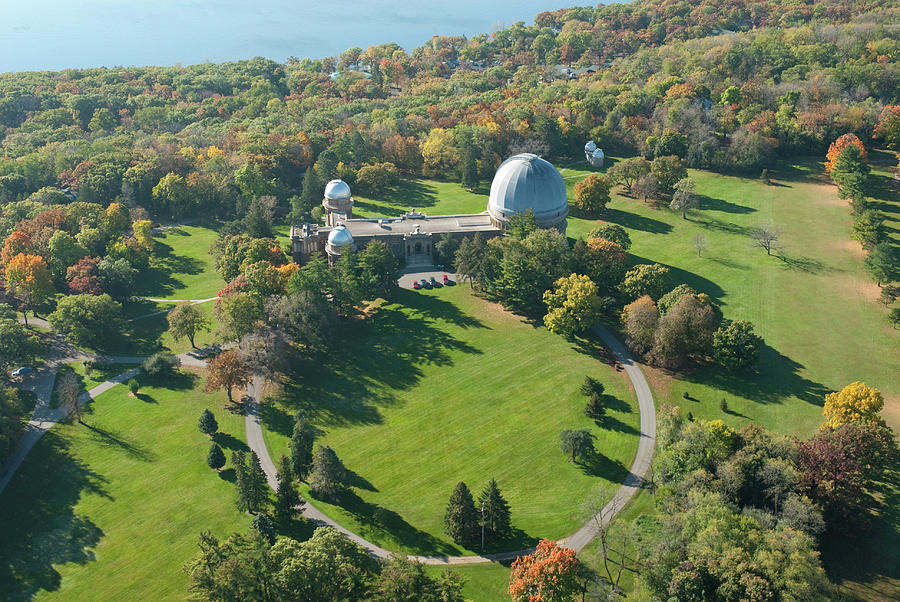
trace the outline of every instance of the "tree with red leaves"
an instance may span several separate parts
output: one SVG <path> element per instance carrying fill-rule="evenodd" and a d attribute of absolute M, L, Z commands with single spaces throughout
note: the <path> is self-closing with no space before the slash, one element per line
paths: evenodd
<path fill-rule="evenodd" d="M 540 542 L 533 554 L 519 558 L 512 564 L 508 592 L 513 600 L 519 602 L 543 602 L 568 601 L 581 590 L 578 577 L 580 563 L 574 550 L 559 546 L 556 542 L 544 539 Z"/>

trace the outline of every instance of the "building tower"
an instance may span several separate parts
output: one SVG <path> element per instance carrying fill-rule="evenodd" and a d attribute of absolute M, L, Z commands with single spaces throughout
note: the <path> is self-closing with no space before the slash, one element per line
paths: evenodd
<path fill-rule="evenodd" d="M 325 211 L 325 220 L 326 226 L 333 227 L 337 225 L 341 222 L 352 217 L 352 209 L 353 201 L 350 188 L 347 183 L 339 179 L 329 181 L 325 188 L 324 197 L 322 204 Z"/>

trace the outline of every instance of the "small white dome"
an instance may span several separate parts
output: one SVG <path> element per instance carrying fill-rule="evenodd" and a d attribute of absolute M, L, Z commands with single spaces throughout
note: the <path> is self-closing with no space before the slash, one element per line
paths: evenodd
<path fill-rule="evenodd" d="M 339 179 L 331 180 L 327 185 L 326 184 L 324 195 L 326 199 L 333 200 L 345 200 L 351 198 L 351 191 L 349 185 L 344 181 Z"/>
<path fill-rule="evenodd" d="M 592 152 L 592 156 L 595 158 L 604 158 L 604 153 L 602 149 L 597 148 Z"/>
<path fill-rule="evenodd" d="M 327 240 L 328 244 L 334 247 L 343 247 L 352 245 L 354 241 L 350 231 L 343 225 L 337 225 L 329 234 Z"/>
<path fill-rule="evenodd" d="M 584 148 L 585 152 L 588 153 L 593 153 L 597 148 L 597 146 L 595 142 L 591 140 L 591 141 L 587 142 Z"/>

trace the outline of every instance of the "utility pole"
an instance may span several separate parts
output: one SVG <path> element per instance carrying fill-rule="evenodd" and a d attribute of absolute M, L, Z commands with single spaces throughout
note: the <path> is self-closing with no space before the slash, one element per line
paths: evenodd
<path fill-rule="evenodd" d="M 481 550 L 483 553 L 484 547 L 484 535 L 485 525 L 484 516 L 485 504 L 485 500 L 483 500 L 481 510 L 481 519 L 482 524 L 481 535 Z"/>

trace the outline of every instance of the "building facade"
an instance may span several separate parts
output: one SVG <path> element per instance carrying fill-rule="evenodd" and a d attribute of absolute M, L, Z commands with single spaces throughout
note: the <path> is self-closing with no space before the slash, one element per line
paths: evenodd
<path fill-rule="evenodd" d="M 543 228 L 555 228 L 565 233 L 568 208 L 564 179 L 553 165 L 537 156 L 525 153 L 511 157 L 502 163 L 494 176 L 486 211 L 476 214 L 429 216 L 414 210 L 393 218 L 352 218 L 353 200 L 349 186 L 341 180 L 333 180 L 327 184 L 323 201 L 325 212 L 325 226 L 307 223 L 291 227 L 293 259 L 302 265 L 315 255 L 324 255 L 333 264 L 345 249 L 360 249 L 374 240 L 383 241 L 406 266 L 433 265 L 434 246 L 442 236 L 448 235 L 458 240 L 480 233 L 486 237 L 499 236 L 504 232 L 511 217 L 529 210 L 533 212 L 536 224 Z"/>

